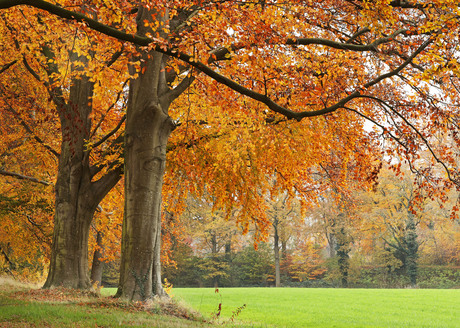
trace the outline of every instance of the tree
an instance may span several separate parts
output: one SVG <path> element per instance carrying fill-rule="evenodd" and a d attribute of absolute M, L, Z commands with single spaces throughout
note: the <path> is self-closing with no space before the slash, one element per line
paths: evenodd
<path fill-rule="evenodd" d="M 0 271 L 8 273 L 15 277 L 19 277 L 33 281 L 42 279 L 42 273 L 47 267 L 46 255 L 50 249 L 52 232 L 50 222 L 50 218 L 52 214 L 52 203 L 47 196 L 47 188 L 43 186 L 26 184 L 22 185 L 13 179 L 5 179 L 6 181 L 0 185 L 2 196 L 0 196 L 0 261 L 3 265 L 0 266 Z"/>
<path fill-rule="evenodd" d="M 46 260 L 51 246 L 53 197 L 51 197 L 52 189 L 47 165 L 52 165 L 55 156 L 48 152 L 36 139 L 43 141 L 37 134 L 32 132 L 31 127 L 35 128 L 34 121 L 42 119 L 41 112 L 30 115 L 2 109 L 0 111 L 1 126 L 0 159 L 0 252 L 2 261 L 5 265 L 2 269 L 15 276 L 41 279 L 41 272 L 47 268 Z M 12 85 L 17 85 L 18 80 L 12 81 Z M 36 148 L 42 150 L 37 153 Z M 30 163 L 36 160 L 36 164 Z"/>
<path fill-rule="evenodd" d="M 187 200 L 187 206 L 181 216 L 181 220 L 185 228 L 184 234 L 192 240 L 193 247 L 195 254 L 203 256 L 204 260 L 200 267 L 205 274 L 207 279 L 211 279 L 215 287 L 219 286 L 222 279 L 229 277 L 228 271 L 232 255 L 232 249 L 238 241 L 237 237 L 238 233 L 234 220 L 238 213 L 234 213 L 227 219 L 224 211 L 213 208 L 213 204 L 204 199 L 197 199 L 190 197 Z"/>
<path fill-rule="evenodd" d="M 292 280 L 301 282 L 307 280 L 311 280 L 320 278 L 324 275 L 326 271 L 324 258 L 321 253 L 322 249 L 318 243 L 313 240 L 306 238 L 298 243 L 296 249 L 294 249 L 291 255 L 291 262 L 289 268 L 289 274 Z"/>
<path fill-rule="evenodd" d="M 431 220 L 429 211 L 423 210 L 428 201 L 423 197 L 422 203 L 417 204 L 416 194 L 408 172 L 402 177 L 397 177 L 386 169 L 381 172 L 379 179 L 379 183 L 374 192 L 369 194 L 364 198 L 363 205 L 363 216 L 367 221 L 366 225 L 374 239 L 380 239 L 383 243 L 382 247 L 384 252 L 389 254 L 396 261 L 389 259 L 387 264 L 390 270 L 394 270 L 407 275 L 412 286 L 417 285 L 417 261 L 420 242 L 417 237 L 417 225 L 426 224 L 426 220 Z M 415 211 L 418 207 L 420 214 Z"/>
<path fill-rule="evenodd" d="M 114 148 L 109 149 L 111 141 L 110 136 L 116 134 L 121 113 L 114 113 L 119 105 L 110 106 L 107 111 L 102 109 L 106 104 L 101 102 L 101 97 L 108 96 L 102 92 L 104 83 L 95 86 L 95 76 L 89 72 L 98 68 L 89 66 L 88 54 L 90 45 L 78 28 L 59 25 L 57 21 L 48 20 L 46 25 L 42 23 L 42 15 L 34 10 L 28 11 L 32 22 L 39 22 L 33 30 L 26 29 L 29 23 L 18 18 L 19 11 L 2 20 L 2 27 L 5 31 L 4 45 L 16 59 L 16 64 L 3 73 L 2 96 L 2 109 L 15 116 L 24 129 L 41 146 L 58 158 L 57 173 L 55 185 L 55 200 L 54 233 L 50 266 L 48 277 L 44 287 L 65 286 L 75 288 L 91 288 L 88 273 L 88 241 L 90 226 L 95 210 L 102 199 L 120 178 L 122 170 Z M 46 134 L 46 130 L 32 131 L 38 124 L 39 119 L 56 124 L 61 134 L 61 142 L 49 141 L 51 135 L 39 136 Z M 23 117 L 29 115 L 36 115 L 35 125 L 30 125 Z M 29 81 L 18 88 L 16 84 L 7 83 L 19 79 Z M 103 69 L 99 73 L 106 78 L 113 78 L 113 73 Z M 56 42 L 56 37 L 60 43 L 66 36 L 71 40 L 60 47 Z M 113 155 L 115 161 L 101 160 L 101 156 Z M 47 36 L 40 46 L 34 43 L 35 38 L 42 38 Z M 54 28 L 58 28 L 61 34 L 47 33 Z M 92 118 L 99 120 L 93 131 Z M 105 60 L 106 54 L 92 59 Z M 54 149 L 55 144 L 61 148 L 59 152 Z M 55 115 L 59 118 L 58 122 L 54 119 L 49 119 Z M 111 107 L 117 108 L 110 114 Z M 99 110 L 93 112 L 93 105 Z M 41 96 L 31 96 L 38 92 Z M 109 124 L 109 118 L 114 120 Z M 56 130 L 56 125 L 51 131 Z"/>
<path fill-rule="evenodd" d="M 281 231 L 287 229 L 288 222 L 294 225 L 300 226 L 299 220 L 301 217 L 299 201 L 291 200 L 288 201 L 289 193 L 285 192 L 286 193 L 276 196 L 272 195 L 272 197 L 268 211 L 273 227 L 273 247 L 274 253 L 275 275 L 275 287 L 281 287 L 280 245 L 280 236 L 285 236 L 286 232 Z M 283 238 L 281 242 L 284 243 L 284 247 L 285 249 L 286 238 Z M 286 256 L 286 250 L 284 249 L 283 256 Z"/>
<path fill-rule="evenodd" d="M 91 261 L 91 273 L 90 278 L 93 285 L 100 286 L 105 265 L 107 263 L 119 261 L 120 256 L 121 232 L 123 213 L 123 191 L 120 183 L 112 189 L 99 205 L 94 217 L 91 227 L 92 234 L 89 240 L 89 246 L 90 254 L 93 254 Z"/>
<path fill-rule="evenodd" d="M 269 276 L 274 277 L 269 273 L 273 272 L 273 259 L 270 248 L 266 243 L 261 243 L 256 251 L 253 245 L 249 245 L 237 254 L 234 260 L 234 266 L 238 269 L 236 273 L 237 278 L 241 286 L 266 286 L 269 281 Z"/>
<path fill-rule="evenodd" d="M 138 34 L 134 36 L 134 24 L 120 17 L 129 17 L 130 8 L 110 5 L 95 0 L 91 9 L 103 13 L 111 12 L 106 21 L 98 21 L 86 15 L 41 0 L 31 1 L 1 0 L 0 9 L 24 4 L 42 9 L 60 17 L 76 21 L 92 36 L 91 29 L 149 49 L 143 52 L 137 76 L 131 84 L 126 133 L 126 209 L 120 294 L 127 299 L 142 299 L 150 297 L 153 284 L 161 295 L 159 284 L 160 199 L 166 140 L 173 127 L 168 111 L 171 101 L 189 85 L 193 78 L 189 75 L 176 84 L 168 85 L 166 59 L 179 59 L 185 67 L 172 76 L 181 78 L 180 73 L 186 73 L 191 65 L 213 80 L 204 79 L 211 88 L 217 89 L 215 81 L 249 98 L 236 100 L 235 108 L 247 122 L 256 121 L 291 127 L 295 123 L 283 122 L 284 118 L 300 120 L 308 117 L 329 116 L 310 120 L 310 129 L 302 130 L 307 124 L 300 121 L 295 130 L 311 134 L 312 150 L 290 165 L 310 162 L 309 168 L 316 164 L 313 148 L 346 141 L 348 149 L 357 149 L 355 142 L 364 140 L 363 116 L 383 130 L 383 137 L 392 139 L 399 146 L 394 148 L 410 160 L 424 147 L 430 147 L 427 136 L 435 129 L 446 130 L 455 125 L 449 118 L 458 109 L 448 106 L 441 108 L 431 100 L 438 98 L 421 86 L 431 78 L 445 77 L 457 67 L 451 55 L 452 47 L 442 39 L 454 40 L 457 28 L 455 16 L 456 4 L 448 1 L 433 6 L 383 1 L 368 3 L 341 1 L 309 4 L 294 2 L 288 7 L 276 3 L 202 2 L 172 2 L 167 6 L 153 2 L 149 4 L 150 12 L 141 5 L 137 12 Z M 265 215 L 255 217 L 254 212 L 263 212 L 259 197 L 250 195 L 247 187 L 241 187 L 239 192 L 223 198 L 230 208 L 232 201 L 250 205 L 240 220 L 243 226 L 253 221 L 264 236 L 268 226 Z M 447 174 L 446 188 L 457 182 L 454 168 L 449 164 L 450 154 L 440 154 L 431 148 L 435 164 L 440 163 Z M 153 146 L 159 154 L 144 152 L 145 157 L 131 154 L 138 145 L 137 134 L 151 137 L 139 147 Z M 285 175 L 291 187 L 306 177 L 307 168 L 300 173 Z M 413 88 L 416 105 L 408 104 L 405 83 Z M 225 89 L 218 101 L 222 104 L 237 96 Z M 425 178 L 436 178 L 425 172 L 422 166 L 414 165 L 413 169 Z M 332 133 L 340 129 L 346 138 L 339 138 Z M 284 158 L 278 158 L 270 164 L 282 165 Z M 339 115 L 338 109 L 346 109 L 349 115 Z M 428 121 L 418 122 L 417 117 L 428 117 Z M 145 184 L 150 181 L 155 182 L 153 189 Z M 293 139 L 306 140 L 295 133 Z M 137 261 L 131 261 L 137 248 Z M 448 65 L 437 71 L 437 64 Z M 245 156 L 248 161 L 258 157 Z M 266 184 L 258 182 L 261 187 L 267 188 Z M 362 156 L 360 163 L 364 163 L 366 156 Z M 429 122 L 441 122 L 435 126 Z"/>

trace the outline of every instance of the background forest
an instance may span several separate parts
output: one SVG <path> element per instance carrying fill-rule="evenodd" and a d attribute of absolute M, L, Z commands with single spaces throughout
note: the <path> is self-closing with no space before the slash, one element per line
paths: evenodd
<path fill-rule="evenodd" d="M 442 204 L 435 200 L 424 201 L 419 211 L 413 214 L 408 206 L 414 199 L 414 186 L 409 172 L 398 176 L 387 168 L 381 168 L 372 190 L 354 190 L 352 201 L 343 211 L 331 194 L 323 194 L 317 206 L 309 208 L 303 212 L 298 201 L 287 193 L 280 195 L 273 201 L 268 201 L 268 215 L 271 221 L 270 233 L 267 240 L 255 243 L 251 229 L 246 235 L 221 211 L 213 209 L 213 204 L 203 199 L 188 198 L 183 212 L 176 222 L 179 232 L 169 233 L 164 248 L 164 277 L 166 284 L 181 287 L 202 287 L 275 286 L 278 277 L 280 286 L 303 287 L 338 287 L 397 288 L 415 285 L 422 288 L 451 288 L 460 285 L 459 236 L 459 222 L 450 218 L 453 201 Z M 24 215 L 27 220 L 20 225 L 5 226 L 2 247 L 1 270 L 19 279 L 39 281 L 46 275 L 47 255 L 51 241 L 51 226 L 48 220 L 52 213 L 52 207 L 43 193 L 38 199 L 27 197 L 34 188 L 43 188 L 28 181 L 21 183 L 13 177 L 4 186 L 18 186 L 13 197 L 1 197 L 3 222 L 15 215 Z M 92 227 L 90 254 L 93 276 L 98 269 L 102 275 L 102 284 L 107 287 L 116 287 L 119 279 L 119 254 L 121 226 L 115 213 L 101 212 L 96 213 L 101 223 L 110 223 L 110 229 Z M 123 196 L 115 192 L 111 201 L 118 203 Z M 29 247 L 22 247 L 25 239 Z M 455 200 L 456 194 L 449 198 Z M 238 215 L 237 209 L 232 215 Z"/>
<path fill-rule="evenodd" d="M 449 288 L 460 285 L 459 239 L 459 223 L 450 219 L 452 202 L 445 205 L 430 200 L 424 202 L 420 211 L 414 214 L 409 207 L 415 196 L 409 172 L 399 177 L 387 169 L 382 169 L 373 191 L 357 190 L 353 197 L 353 202 L 343 210 L 333 202 L 331 195 L 322 195 L 319 206 L 308 209 L 303 214 L 297 202 L 289 202 L 287 193 L 270 202 L 269 215 L 272 224 L 268 241 L 254 246 L 251 233 L 245 236 L 230 222 L 226 221 L 222 213 L 212 211 L 212 204 L 196 199 L 189 200 L 184 216 L 186 238 L 171 240 L 170 257 L 172 261 L 165 266 L 164 277 L 175 286 L 221 286 L 275 286 L 278 273 L 280 286 L 303 287 L 335 287 L 398 288 L 412 286 L 424 288 Z M 108 271 L 106 277 L 108 283 L 115 282 Z"/>

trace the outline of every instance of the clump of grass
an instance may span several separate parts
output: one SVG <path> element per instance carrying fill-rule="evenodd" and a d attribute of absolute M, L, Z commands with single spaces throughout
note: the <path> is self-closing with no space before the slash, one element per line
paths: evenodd
<path fill-rule="evenodd" d="M 144 303 L 143 308 L 148 311 L 158 314 L 173 316 L 190 320 L 205 321 L 202 315 L 196 311 L 193 310 L 183 302 L 173 298 L 165 297 L 155 297 L 155 298 Z"/>

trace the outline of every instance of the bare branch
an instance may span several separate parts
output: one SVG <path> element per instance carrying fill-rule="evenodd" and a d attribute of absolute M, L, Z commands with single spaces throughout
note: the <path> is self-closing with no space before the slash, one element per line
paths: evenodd
<path fill-rule="evenodd" d="M 436 161 L 438 163 L 442 165 L 450 181 L 455 182 L 451 176 L 451 175 L 450 171 L 444 162 L 439 159 L 430 145 L 426 137 L 422 135 L 422 133 L 411 123 L 400 113 L 387 103 L 384 101 L 378 98 L 369 96 L 365 96 L 368 98 L 373 99 L 379 102 L 385 106 L 389 109 L 400 118 L 404 121 L 404 123 L 410 127 L 420 138 L 428 149 L 431 154 Z"/>

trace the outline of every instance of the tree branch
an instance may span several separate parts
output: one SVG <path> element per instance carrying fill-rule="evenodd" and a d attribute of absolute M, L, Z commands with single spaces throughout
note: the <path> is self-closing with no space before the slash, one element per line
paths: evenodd
<path fill-rule="evenodd" d="M 6 99 L 2 99 L 6 104 L 9 107 L 5 109 L 7 110 L 15 116 L 19 121 L 26 131 L 27 132 L 31 134 L 36 141 L 44 147 L 51 153 L 58 158 L 61 155 L 50 146 L 45 143 L 41 138 L 37 136 L 29 126 L 21 117 L 17 111 L 10 105 Z M 0 92 L 2 92 L 1 89 Z"/>
<path fill-rule="evenodd" d="M 114 108 L 114 107 L 118 102 L 119 101 L 125 87 L 129 80 L 126 80 L 123 84 L 121 89 L 117 94 L 116 100 L 109 106 L 105 113 L 100 119 L 99 121 L 94 128 L 91 134 L 91 137 L 94 136 L 97 130 L 101 125 L 109 111 Z"/>
<path fill-rule="evenodd" d="M 91 182 L 94 188 L 94 192 L 96 199 L 96 204 L 99 204 L 105 196 L 118 182 L 121 178 L 123 174 L 124 168 L 123 164 L 116 164 L 112 163 L 114 167 L 108 172 L 95 182 Z"/>
<path fill-rule="evenodd" d="M 118 159 L 122 158 L 124 154 L 120 154 L 117 159 L 115 159 L 112 161 L 102 165 L 100 165 L 97 163 L 93 164 L 90 168 L 90 173 L 91 177 L 93 177 L 103 169 L 107 167 L 109 171 L 114 169 L 119 166 L 120 166 Z M 120 134 L 117 138 L 114 139 L 101 155 L 101 159 L 108 155 L 113 154 L 116 152 L 116 146 L 120 146 L 123 147 L 124 138 L 124 134 Z M 89 154 L 89 152 L 86 153 Z M 121 166 L 123 166 L 122 163 Z"/>
<path fill-rule="evenodd" d="M 362 52 L 373 51 L 373 52 L 377 51 L 377 47 L 382 44 L 392 41 L 397 35 L 406 33 L 409 30 L 403 29 L 399 29 L 390 35 L 386 37 L 380 38 L 367 45 L 362 45 L 350 43 L 343 43 L 321 38 L 305 38 L 289 39 L 286 41 L 286 45 L 324 45 L 336 49 L 356 51 Z M 366 31 L 365 29 L 363 33 Z"/>
<path fill-rule="evenodd" d="M 165 95 L 163 96 L 167 97 L 169 104 L 173 101 L 178 97 L 192 84 L 195 79 L 195 78 L 191 73 L 183 79 L 182 80 L 176 87 L 167 91 Z"/>
<path fill-rule="evenodd" d="M 114 53 L 111 58 L 106 64 L 107 67 L 109 67 L 114 64 L 123 53 L 124 49 L 123 45 L 120 50 Z"/>
<path fill-rule="evenodd" d="M 347 40 L 347 43 L 350 43 L 356 39 L 360 36 L 371 31 L 368 27 L 366 27 L 359 30 L 354 34 Z"/>
<path fill-rule="evenodd" d="M 16 60 L 13 61 L 4 65 L 0 68 L 0 74 L 2 73 L 12 66 L 18 61 Z"/>
<path fill-rule="evenodd" d="M 48 186 L 52 184 L 53 183 L 49 182 L 32 177 L 28 176 L 27 176 L 13 172 L 7 171 L 0 169 L 0 175 L 8 176 L 17 178 L 18 179 L 27 180 L 36 183 Z"/>
<path fill-rule="evenodd" d="M 91 145 L 90 148 L 93 149 L 99 146 L 100 145 L 112 136 L 119 130 L 126 119 L 126 113 L 120 120 L 116 127 L 102 138 L 98 141 Z"/>
<path fill-rule="evenodd" d="M 364 97 L 369 98 L 375 100 L 379 102 L 388 108 L 396 115 L 404 121 L 406 125 L 410 127 L 420 138 L 428 149 L 432 156 L 436 161 L 438 163 L 442 165 L 447 175 L 449 180 L 453 182 L 457 182 L 451 177 L 451 175 L 450 171 L 444 162 L 439 159 L 430 145 L 426 137 L 422 135 L 422 133 L 411 123 L 400 113 L 391 106 L 381 99 L 374 97 L 370 96 L 366 96 Z"/>
<path fill-rule="evenodd" d="M 0 248 L 1 252 L 5 259 L 8 264 L 9 264 L 9 268 L 4 269 L 9 272 L 15 279 L 16 277 L 16 275 L 9 269 L 11 268 L 15 268 L 16 266 L 11 260 L 8 256 L 4 249 L 3 249 L 1 245 L 0 244 Z"/>
<path fill-rule="evenodd" d="M 21 5 L 27 5 L 44 10 L 59 17 L 79 22 L 83 22 L 87 24 L 87 26 L 106 35 L 113 37 L 119 40 L 133 43 L 142 46 L 146 46 L 153 42 L 153 40 L 149 38 L 126 33 L 101 23 L 80 13 L 68 10 L 60 6 L 41 0 L 0 0 L 0 9 L 5 9 Z"/>
<path fill-rule="evenodd" d="M 34 78 L 38 81 L 44 83 L 45 87 L 49 87 L 48 83 L 46 81 L 42 81 L 40 77 L 32 68 L 29 64 L 25 56 L 23 54 L 23 59 L 22 61 L 25 67 Z"/>
<path fill-rule="evenodd" d="M 361 96 L 359 89 L 338 102 L 334 105 L 315 111 L 306 111 L 296 112 L 288 109 L 278 104 L 265 95 L 253 91 L 218 73 L 204 64 L 196 60 L 191 56 L 187 54 L 179 52 L 173 48 L 169 48 L 163 44 L 153 44 L 152 50 L 177 58 L 196 68 L 213 79 L 222 84 L 241 94 L 251 98 L 264 104 L 271 110 L 285 116 L 290 119 L 300 120 L 304 118 L 318 116 L 333 112 L 340 108 L 353 99 Z M 128 34 L 103 24 L 82 14 L 67 10 L 57 5 L 52 4 L 42 0 L 0 0 L 0 9 L 5 8 L 9 8 L 20 5 L 27 5 L 44 10 L 60 17 L 86 23 L 88 27 L 94 30 L 123 41 L 127 41 L 140 46 L 147 46 L 155 42 L 154 40 L 147 37 L 143 37 L 138 35 Z M 390 36 L 379 39 L 368 45 L 344 44 L 338 42 L 321 39 L 297 39 L 290 41 L 293 45 L 298 44 L 321 44 L 334 47 L 338 49 L 345 49 L 359 51 L 372 51 L 380 44 L 390 40 Z M 433 41 L 429 38 L 401 65 L 393 71 L 382 75 L 364 85 L 364 88 L 368 88 L 387 78 L 394 76 L 404 69 L 408 64 Z M 398 30 L 393 35 L 397 35 L 405 32 L 405 30 Z"/>

